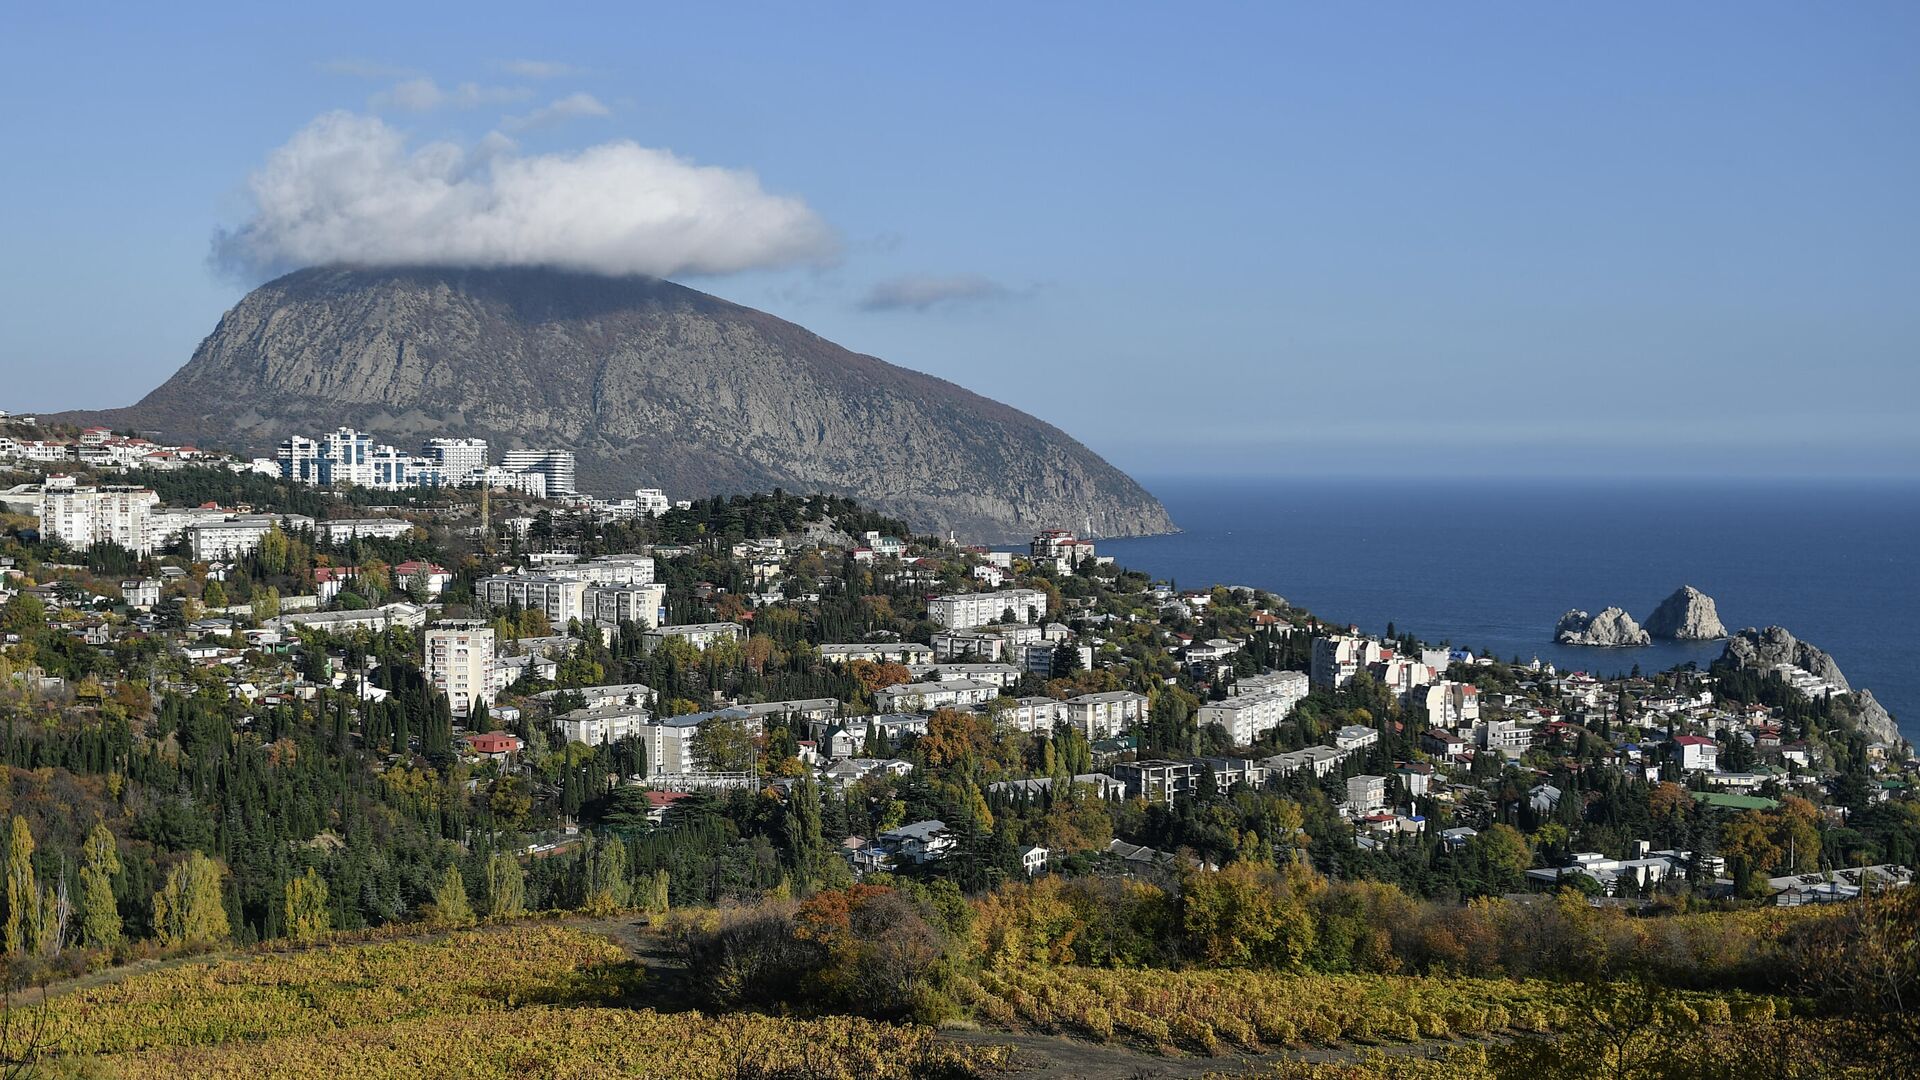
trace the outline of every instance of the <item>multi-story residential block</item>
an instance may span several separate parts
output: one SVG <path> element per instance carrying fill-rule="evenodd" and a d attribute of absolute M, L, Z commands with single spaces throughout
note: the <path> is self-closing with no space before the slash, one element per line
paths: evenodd
<path fill-rule="evenodd" d="M 1064 530 L 1048 530 L 1035 535 L 1030 544 L 1030 556 L 1034 561 L 1049 564 L 1060 572 L 1069 572 L 1082 562 L 1095 558 L 1095 546 L 1092 542 L 1078 539 L 1072 532 Z"/>
<path fill-rule="evenodd" d="M 357 518 L 320 521 L 316 525 L 316 536 L 324 543 L 332 545 L 343 545 L 356 538 L 395 539 L 406 535 L 413 527 L 412 523 L 403 518 Z"/>
<path fill-rule="evenodd" d="M 1430 726 L 1450 729 L 1469 728 L 1480 719 L 1479 689 L 1471 684 L 1443 680 L 1414 691 L 1410 700 L 1425 707 Z"/>
<path fill-rule="evenodd" d="M 551 625 L 562 629 L 572 620 L 583 618 L 586 582 L 532 574 L 502 574 L 480 579 L 475 586 L 476 598 L 495 609 L 516 606 L 524 610 L 540 610 L 546 614 Z"/>
<path fill-rule="evenodd" d="M 1249 745 L 1265 733 L 1279 726 L 1309 691 L 1309 679 L 1305 673 L 1286 671 L 1245 678 L 1231 685 L 1229 697 L 1221 701 L 1207 703 L 1197 711 L 1196 720 L 1200 725 L 1219 724 L 1232 736 L 1236 745 Z"/>
<path fill-rule="evenodd" d="M 458 486 L 466 484 L 473 474 L 484 471 L 489 465 L 489 448 L 486 440 L 474 438 L 429 438 L 422 445 L 421 456 L 437 464 L 445 483 Z"/>
<path fill-rule="evenodd" d="M 448 698 L 454 717 L 469 717 L 478 705 L 497 694 L 494 659 L 495 633 L 485 622 L 445 622 L 428 629 L 425 634 L 423 674 L 431 687 Z"/>
<path fill-rule="evenodd" d="M 551 496 L 576 494 L 575 477 L 575 455 L 571 450 L 549 449 L 519 449 L 506 451 L 502 459 L 502 467 L 510 471 L 544 475 L 546 493 Z"/>
<path fill-rule="evenodd" d="M 624 622 L 651 629 L 663 621 L 666 585 L 656 583 L 611 585 L 587 585 L 582 598 L 584 619 L 609 630 L 617 630 Z"/>
<path fill-rule="evenodd" d="M 269 532 L 277 528 L 285 532 L 312 530 L 315 524 L 313 519 L 298 515 L 229 515 L 217 521 L 202 521 L 189 526 L 186 531 L 195 559 L 202 561 L 235 559 L 258 550 L 262 540 Z"/>
<path fill-rule="evenodd" d="M 1025 732 L 1051 732 L 1064 715 L 1064 703 L 1052 698 L 1034 696 L 1012 699 L 1013 705 L 999 714 L 1000 722 Z"/>
<path fill-rule="evenodd" d="M 598 585 L 630 585 L 647 584 L 654 581 L 655 564 L 651 556 L 636 554 L 616 554 L 597 557 L 583 562 L 554 566 L 544 571 L 551 576 L 579 580 Z"/>
<path fill-rule="evenodd" d="M 563 715 L 556 721 L 556 725 L 570 742 L 597 745 L 615 742 L 631 737 L 641 737 L 649 742 L 648 771 L 656 775 L 670 770 L 661 768 L 662 760 L 653 745 L 657 740 L 655 725 L 643 707 L 612 704 L 574 710 Z M 690 737 L 692 733 L 690 727 L 686 734 Z M 674 748 L 679 749 L 676 739 Z"/>
<path fill-rule="evenodd" d="M 883 688 L 875 693 L 875 707 L 888 712 L 910 712 L 952 707 L 965 708 L 983 704 L 998 696 L 1000 688 L 994 684 L 967 679 L 899 684 Z"/>
<path fill-rule="evenodd" d="M 1200 763 L 1154 759 L 1131 762 L 1119 762 L 1110 767 L 1112 774 L 1126 784 L 1128 797 L 1171 805 L 1178 795 L 1190 795 L 1195 792 L 1201 768 Z"/>
<path fill-rule="evenodd" d="M 158 579 L 145 578 L 124 580 L 119 583 L 123 601 L 131 608 L 151 608 L 159 603 L 161 583 Z"/>
<path fill-rule="evenodd" d="M 905 665 L 930 663 L 936 655 L 934 648 L 915 642 L 876 642 L 872 643 L 833 643 L 819 645 L 821 660 L 837 663 L 845 663 L 858 660 L 899 663 Z"/>
<path fill-rule="evenodd" d="M 937 625 L 954 629 L 966 629 L 995 623 L 1011 612 L 1015 622 L 1038 623 L 1048 615 L 1048 596 L 1039 590 L 1014 589 L 987 593 L 958 594 L 936 597 L 929 601 L 929 620 Z"/>
<path fill-rule="evenodd" d="M 484 487 L 495 490 L 513 491 L 533 498 L 545 498 L 549 493 L 546 476 L 543 472 L 514 470 L 501 466 L 493 466 L 469 474 L 468 486 Z"/>
<path fill-rule="evenodd" d="M 1338 729 L 1334 734 L 1334 745 L 1337 750 L 1349 752 L 1377 744 L 1381 736 L 1377 729 L 1364 725 L 1347 725 Z"/>
<path fill-rule="evenodd" d="M 932 664 L 907 664 L 909 674 L 916 680 L 949 681 L 963 679 L 989 683 L 1002 688 L 1012 687 L 1022 675 L 1021 669 L 1005 664 L 983 663 L 954 663 Z"/>
<path fill-rule="evenodd" d="M 1362 774 L 1348 778 L 1346 782 L 1347 801 L 1356 811 L 1366 811 L 1384 808 L 1387 803 L 1388 779 L 1383 776 Z"/>
<path fill-rule="evenodd" d="M 1346 684 L 1362 668 L 1380 661 L 1391 652 L 1373 640 L 1358 636 L 1337 635 L 1328 637 L 1316 638 L 1313 642 L 1310 682 L 1315 688 L 1336 689 Z"/>
<path fill-rule="evenodd" d="M 1221 757 L 1211 756 L 1198 759 L 1199 763 L 1212 771 L 1216 790 L 1224 791 L 1236 784 L 1242 784 L 1257 790 L 1265 785 L 1269 770 L 1262 761 L 1236 757 Z"/>
<path fill-rule="evenodd" d="M 744 635 L 744 629 L 739 623 L 722 622 L 698 624 L 681 624 L 657 627 L 646 632 L 643 643 L 648 652 L 670 638 L 681 638 L 702 651 L 719 641 L 739 641 Z"/>
<path fill-rule="evenodd" d="M 1078 696 L 1065 702 L 1064 721 L 1092 739 L 1102 739 L 1118 734 L 1145 721 L 1148 699 L 1143 695 L 1130 691 L 1112 691 Z"/>
<path fill-rule="evenodd" d="M 144 557 L 153 550 L 149 516 L 159 500 L 151 489 L 126 486 L 80 487 L 60 484 L 50 480 L 43 488 L 38 499 L 42 534 L 82 551 L 104 543 L 114 543 Z"/>
<path fill-rule="evenodd" d="M 1331 774 L 1345 755 L 1330 746 L 1310 746 L 1300 750 L 1284 753 L 1267 758 L 1263 762 L 1271 775 L 1284 776 L 1297 772 L 1307 772 L 1316 777 L 1323 777 Z"/>

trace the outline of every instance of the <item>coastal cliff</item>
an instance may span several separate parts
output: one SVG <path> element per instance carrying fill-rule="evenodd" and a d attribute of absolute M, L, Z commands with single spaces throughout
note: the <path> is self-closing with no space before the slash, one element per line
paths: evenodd
<path fill-rule="evenodd" d="M 1902 741 L 1895 720 L 1867 689 L 1854 689 L 1830 654 L 1808 642 L 1797 639 L 1786 628 L 1775 625 L 1763 629 L 1746 628 L 1729 638 L 1719 662 L 1763 674 L 1783 665 L 1791 665 L 1830 685 L 1836 694 L 1845 696 L 1840 703 L 1844 713 L 1873 739 L 1893 745 Z"/>

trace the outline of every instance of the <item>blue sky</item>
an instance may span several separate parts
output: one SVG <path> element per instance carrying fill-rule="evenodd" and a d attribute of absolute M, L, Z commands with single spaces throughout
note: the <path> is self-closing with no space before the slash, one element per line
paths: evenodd
<path fill-rule="evenodd" d="M 1144 474 L 1356 473 L 1917 475 L 1920 466 L 1920 7 L 1911 4 L 1305 5 L 607 5 L 387 5 L 295 10 L 133 7 L 88 18 L 49 6 L 11 13 L 0 41 L 0 290 L 0 409 L 48 409 L 129 404 L 175 369 L 252 281 L 209 258 L 216 230 L 240 230 L 262 213 L 249 177 L 319 117 L 343 109 L 416 148 L 439 140 L 475 153 L 498 131 L 524 160 L 542 161 L 621 141 L 751 177 L 828 237 L 799 257 L 688 258 L 679 281 L 788 317 L 849 347 L 948 378 L 1054 421 L 1123 467 Z"/>

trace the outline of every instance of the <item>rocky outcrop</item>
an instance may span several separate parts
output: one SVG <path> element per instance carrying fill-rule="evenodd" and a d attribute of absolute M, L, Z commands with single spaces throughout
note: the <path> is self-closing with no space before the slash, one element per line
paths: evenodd
<path fill-rule="evenodd" d="M 1645 621 L 1645 629 L 1654 638 L 1674 640 L 1714 640 L 1727 637 L 1728 631 L 1719 618 L 1714 600 L 1689 584 L 1677 590 L 1663 601 Z"/>
<path fill-rule="evenodd" d="M 1172 531 L 1166 510 L 1138 484 L 1058 428 L 946 381 L 852 352 L 781 319 L 668 282 L 533 269 L 315 268 L 261 285 L 232 308 L 182 369 L 132 408 L 48 418 L 139 429 L 198 444 L 268 452 L 285 436 L 353 425 L 409 450 L 425 435 L 478 436 L 502 448 L 557 447 L 575 451 L 581 488 L 604 496 L 658 486 L 678 497 L 772 489 L 849 495 L 929 531 L 955 530 L 975 540 L 1013 541 L 1050 526 L 1110 537 Z"/>
<path fill-rule="evenodd" d="M 1851 689 L 1843 673 L 1830 655 L 1809 643 L 1796 639 L 1785 627 L 1771 626 L 1761 630 L 1746 628 L 1730 638 L 1723 650 L 1721 659 L 1744 669 L 1767 672 L 1782 664 L 1797 667 L 1845 692 Z"/>
<path fill-rule="evenodd" d="M 1842 714 L 1871 738 L 1897 746 L 1902 740 L 1896 721 L 1867 688 L 1853 689 L 1832 656 L 1810 643 L 1797 639 L 1783 627 L 1771 626 L 1762 630 L 1747 628 L 1729 638 L 1719 662 L 1765 674 L 1784 664 L 1799 668 L 1829 684 L 1841 697 L 1833 699 Z"/>
<path fill-rule="evenodd" d="M 1640 627 L 1627 612 L 1618 607 L 1608 607 L 1597 615 L 1590 615 L 1585 610 L 1572 609 L 1561 617 L 1555 628 L 1556 641 L 1561 644 L 1600 647 L 1632 647 L 1649 645 L 1651 640 L 1647 631 Z"/>

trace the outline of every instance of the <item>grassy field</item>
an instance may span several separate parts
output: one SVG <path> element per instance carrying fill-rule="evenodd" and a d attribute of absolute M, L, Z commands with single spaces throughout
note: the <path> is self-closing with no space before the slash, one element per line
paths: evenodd
<path fill-rule="evenodd" d="M 746 1014 L 715 1016 L 638 1007 L 646 974 L 623 947 L 598 934 L 563 926 L 531 923 L 450 933 L 441 937 L 223 957 L 191 962 L 81 989 L 14 1010 L 13 1031 L 40 1030 L 38 1075 L 176 1078 L 306 1077 L 344 1080 L 449 1077 L 835 1077 L 978 1076 L 993 1069 L 1005 1054 L 992 1047 L 959 1047 L 939 1040 L 931 1029 L 841 1017 L 793 1019 Z"/>

